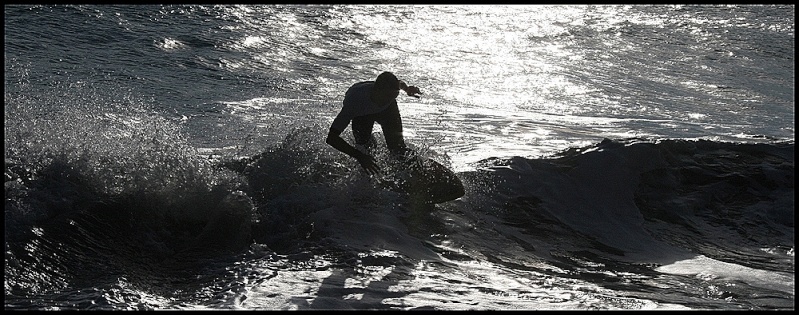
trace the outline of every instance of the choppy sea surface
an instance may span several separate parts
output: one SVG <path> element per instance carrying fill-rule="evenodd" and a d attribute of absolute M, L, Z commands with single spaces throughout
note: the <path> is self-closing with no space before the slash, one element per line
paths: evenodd
<path fill-rule="evenodd" d="M 404 6 L 318 5 L 213 6 L 199 5 L 5 5 L 4 10 L 5 310 L 252 309 L 592 310 L 623 309 L 793 310 L 795 306 L 794 199 L 795 106 L 794 5 L 471 6 L 423 5 Z M 417 151 L 456 170 L 467 190 L 458 200 L 432 205 L 375 186 L 355 161 L 325 144 L 324 138 L 350 84 L 373 79 L 384 70 L 423 90 L 422 98 L 398 97 L 407 142 Z"/>

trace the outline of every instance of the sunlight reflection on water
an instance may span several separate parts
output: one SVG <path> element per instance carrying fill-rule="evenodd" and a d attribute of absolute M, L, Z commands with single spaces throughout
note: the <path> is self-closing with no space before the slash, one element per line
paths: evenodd
<path fill-rule="evenodd" d="M 468 164 L 490 157 L 549 155 L 572 147 L 596 143 L 605 138 L 648 137 L 724 138 L 735 140 L 766 132 L 751 130 L 765 128 L 756 123 L 758 112 L 735 110 L 742 99 L 757 104 L 770 101 L 749 91 L 730 88 L 737 76 L 720 76 L 750 62 L 723 42 L 724 29 L 742 25 L 743 20 L 719 20 L 709 16 L 684 21 L 673 17 L 685 9 L 680 6 L 645 7 L 572 5 L 566 6 L 520 5 L 501 6 L 467 5 L 416 5 L 408 6 L 344 6 L 230 7 L 228 13 L 240 23 L 235 28 L 245 34 L 231 44 L 231 49 L 245 53 L 243 60 L 225 60 L 230 68 L 285 75 L 292 89 L 307 86 L 302 95 L 281 95 L 277 97 L 310 99 L 308 107 L 293 107 L 290 114 L 300 117 L 322 113 L 318 123 L 328 125 L 340 108 L 344 92 L 354 82 L 373 79 L 381 71 L 390 70 L 409 83 L 420 87 L 424 94 L 420 100 L 400 97 L 407 140 L 440 150 L 454 157 L 455 169 L 469 169 Z M 698 50 L 731 50 L 710 59 L 695 55 Z"/>

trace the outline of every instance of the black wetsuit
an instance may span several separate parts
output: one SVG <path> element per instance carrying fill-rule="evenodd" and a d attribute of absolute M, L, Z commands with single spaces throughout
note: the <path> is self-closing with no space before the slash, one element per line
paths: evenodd
<path fill-rule="evenodd" d="M 357 83 L 350 87 L 345 94 L 342 109 L 333 122 L 330 128 L 342 132 L 351 121 L 353 135 L 357 144 L 370 148 L 374 146 L 371 135 L 375 121 L 381 125 L 384 134 L 387 147 L 393 154 L 403 154 L 407 151 L 402 132 L 402 123 L 397 103 L 395 99 L 385 104 L 377 104 L 371 101 L 370 96 L 374 81 L 367 81 Z"/>

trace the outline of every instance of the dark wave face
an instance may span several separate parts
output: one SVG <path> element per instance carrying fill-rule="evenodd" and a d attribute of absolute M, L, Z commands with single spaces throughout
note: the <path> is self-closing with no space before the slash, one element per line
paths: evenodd
<path fill-rule="evenodd" d="M 793 258 L 785 254 L 793 242 L 794 147 L 792 143 L 740 144 L 680 140 L 650 141 L 639 139 L 606 142 L 566 151 L 549 159 L 517 158 L 484 160 L 476 171 L 459 173 L 467 187 L 467 195 L 453 203 L 422 205 L 348 171 L 355 164 L 329 152 L 313 135 L 320 130 L 297 129 L 278 146 L 253 157 L 216 164 L 192 162 L 207 166 L 210 176 L 205 183 L 183 181 L 176 189 L 151 190 L 149 185 L 113 192 L 98 186 L 108 169 L 86 169 L 90 158 L 53 157 L 38 168 L 6 159 L 6 249 L 7 297 L 43 296 L 53 304 L 79 308 L 140 308 L 172 306 L 200 299 L 198 291 L 214 289 L 213 276 L 241 285 L 246 271 L 225 275 L 226 265 L 241 259 L 246 264 L 265 263 L 271 267 L 284 262 L 265 251 L 285 256 L 295 264 L 324 257 L 332 264 L 370 264 L 376 258 L 381 266 L 413 265 L 415 261 L 467 262 L 487 261 L 501 268 L 593 282 L 637 297 L 669 301 L 671 296 L 653 297 L 652 292 L 669 280 L 658 274 L 681 273 L 667 268 L 700 257 L 772 274 L 770 281 L 754 282 L 744 273 L 732 273 L 746 283 L 722 293 L 758 306 L 750 287 L 766 288 L 785 298 Z M 358 254 L 372 247 L 394 254 L 385 257 L 385 253 Z M 147 301 L 141 291 L 160 296 L 161 302 Z M 90 283 L 95 292 L 73 291 Z M 28 307 L 20 297 L 11 307 Z M 688 302 L 693 307 L 709 307 L 703 302 Z M 133 297 L 115 296 L 106 292 L 119 292 Z M 161 177 L 174 178 L 175 174 L 161 173 Z"/>
<path fill-rule="evenodd" d="M 757 260 L 741 259 L 749 255 L 756 255 L 766 247 L 789 248 L 793 241 L 794 155 L 792 143 L 762 144 L 734 144 L 703 141 L 667 140 L 654 143 L 635 139 L 621 141 L 604 141 L 594 146 L 566 151 L 552 159 L 530 159 L 520 158 L 488 160 L 486 169 L 492 181 L 493 202 L 502 201 L 495 214 L 510 225 L 520 228 L 522 233 L 536 236 L 537 242 L 558 243 L 558 239 L 583 240 L 576 249 L 581 251 L 588 249 L 591 255 L 608 256 L 615 259 L 659 264 L 681 258 L 687 253 L 700 254 L 723 260 L 730 259 L 749 266 L 785 271 L 790 267 L 777 262 L 767 267 Z"/>

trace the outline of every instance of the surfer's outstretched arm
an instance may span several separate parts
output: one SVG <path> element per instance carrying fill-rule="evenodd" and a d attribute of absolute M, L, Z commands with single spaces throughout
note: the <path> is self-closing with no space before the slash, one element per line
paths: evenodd
<path fill-rule="evenodd" d="M 325 142 L 338 150 L 356 159 L 363 168 L 370 174 L 379 174 L 379 169 L 373 157 L 358 150 L 345 141 L 340 135 L 343 132 L 333 128 L 330 129 Z"/>
<path fill-rule="evenodd" d="M 401 91 L 402 90 L 406 92 L 408 96 L 411 96 L 416 98 L 420 98 L 420 96 L 416 94 L 422 94 L 418 87 L 414 86 L 408 86 L 405 82 L 400 80 L 399 83 Z"/>

